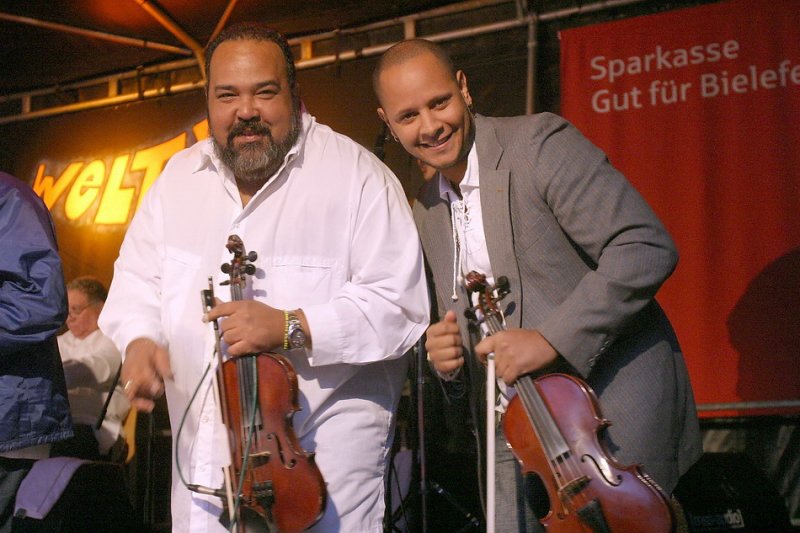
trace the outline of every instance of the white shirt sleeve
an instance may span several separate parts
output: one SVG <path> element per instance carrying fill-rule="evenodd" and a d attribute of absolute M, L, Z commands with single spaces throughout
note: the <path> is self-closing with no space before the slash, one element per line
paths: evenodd
<path fill-rule="evenodd" d="M 157 192 L 158 180 L 149 191 L 132 221 L 121 248 L 114 270 L 114 281 L 111 285 L 106 303 L 98 321 L 100 328 L 120 350 L 123 360 L 125 356 L 125 349 L 131 341 L 141 337 L 146 337 L 166 346 L 167 342 L 161 326 L 160 271 L 161 260 L 162 224 Z"/>
<path fill-rule="evenodd" d="M 365 181 L 358 198 L 354 199 L 350 257 L 350 278 L 329 303 L 304 308 L 313 337 L 313 349 L 309 355 L 312 366 L 336 363 L 361 364 L 398 357 L 405 353 L 423 333 L 429 322 L 429 307 L 421 248 L 408 203 L 401 188 L 394 177 L 386 174 Z"/>

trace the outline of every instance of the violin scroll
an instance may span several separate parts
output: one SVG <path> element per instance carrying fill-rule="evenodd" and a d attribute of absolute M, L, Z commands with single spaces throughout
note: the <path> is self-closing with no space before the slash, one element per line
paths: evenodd
<path fill-rule="evenodd" d="M 473 306 L 465 310 L 464 314 L 469 321 L 476 323 L 482 323 L 489 320 L 502 322 L 502 315 L 496 303 L 507 296 L 510 292 L 510 282 L 506 276 L 499 276 L 494 286 L 488 284 L 485 274 L 473 270 L 468 273 L 465 280 L 465 287 L 469 293 L 478 293 L 478 302 Z M 489 333 L 494 333 L 497 331 L 492 331 Z"/>
<path fill-rule="evenodd" d="M 220 268 L 222 272 L 229 275 L 229 280 L 225 280 L 220 284 L 225 285 L 238 286 L 241 291 L 246 282 L 246 276 L 255 274 L 256 268 L 253 262 L 257 259 L 258 255 L 256 251 L 245 252 L 245 247 L 243 241 L 238 235 L 233 234 L 228 237 L 226 247 L 233 256 L 231 262 L 222 264 Z"/>

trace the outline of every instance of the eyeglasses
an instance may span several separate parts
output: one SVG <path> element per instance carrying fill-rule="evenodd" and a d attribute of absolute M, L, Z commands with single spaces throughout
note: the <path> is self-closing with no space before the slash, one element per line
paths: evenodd
<path fill-rule="evenodd" d="M 68 308 L 68 315 L 72 318 L 76 318 L 84 312 L 87 308 L 91 306 L 91 304 L 87 304 L 82 306 L 72 306 Z"/>

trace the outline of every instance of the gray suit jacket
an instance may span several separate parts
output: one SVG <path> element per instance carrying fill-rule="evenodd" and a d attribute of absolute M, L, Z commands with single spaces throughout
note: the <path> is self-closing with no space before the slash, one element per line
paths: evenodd
<path fill-rule="evenodd" d="M 597 392 L 604 417 L 612 421 L 607 442 L 612 453 L 623 464 L 639 463 L 670 494 L 678 479 L 701 454 L 698 421 L 686 367 L 671 325 L 653 297 L 674 268 L 678 257 L 673 242 L 652 210 L 624 177 L 609 164 L 604 154 L 567 122 L 553 114 L 503 118 L 476 117 L 476 142 L 479 165 L 479 182 L 485 235 L 494 276 L 508 276 L 512 292 L 502 302 L 508 326 L 538 330 Z M 463 291 L 457 302 L 452 301 L 453 251 L 449 205 L 440 198 L 436 178 L 424 186 L 413 208 L 432 278 L 440 315 L 450 308 L 458 313 L 463 339 L 471 339 L 462 315 L 468 299 Z M 466 357 L 474 390 L 483 386 L 474 357 Z"/>

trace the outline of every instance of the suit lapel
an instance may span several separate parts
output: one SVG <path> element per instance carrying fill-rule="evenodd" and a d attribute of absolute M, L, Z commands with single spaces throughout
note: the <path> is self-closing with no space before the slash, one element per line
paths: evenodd
<path fill-rule="evenodd" d="M 505 276 L 509 279 L 511 292 L 503 303 L 507 314 L 506 320 L 509 327 L 519 327 L 521 314 L 520 281 L 519 271 L 514 253 L 509 200 L 509 170 L 497 168 L 503 149 L 497 138 L 495 130 L 491 123 L 479 115 L 476 119 L 476 142 L 479 166 L 479 182 L 484 231 L 490 262 L 495 279 L 500 276 Z"/>
<path fill-rule="evenodd" d="M 452 300 L 453 258 L 454 248 L 452 240 L 450 213 L 448 204 L 440 199 L 437 192 L 436 197 L 428 196 L 429 208 L 425 210 L 421 219 L 420 236 L 431 271 L 440 275 L 435 275 L 435 286 L 438 298 L 444 304 L 445 310 L 454 309 L 454 304 Z M 433 187 L 434 191 L 438 191 L 438 187 Z"/>

